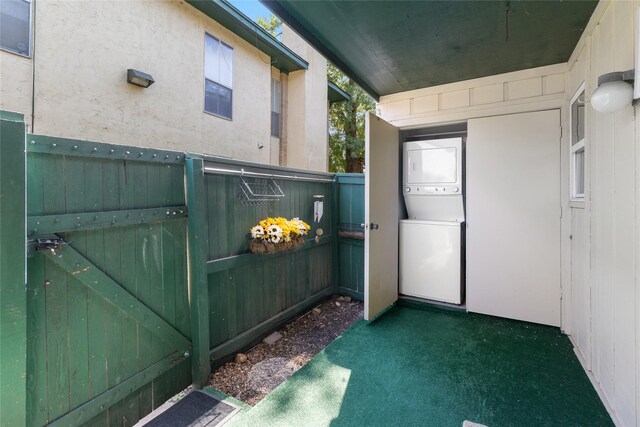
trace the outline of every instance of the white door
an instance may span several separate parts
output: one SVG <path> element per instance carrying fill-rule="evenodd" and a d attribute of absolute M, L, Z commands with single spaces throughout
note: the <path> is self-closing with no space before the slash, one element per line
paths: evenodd
<path fill-rule="evenodd" d="M 545 111 L 476 119 L 468 121 L 466 194 L 467 210 L 466 280 L 468 311 L 556 326 L 560 325 L 560 110 Z"/>
<path fill-rule="evenodd" d="M 399 149 L 399 133 L 397 128 L 368 112 L 366 117 L 365 162 L 365 297 L 364 320 L 372 320 L 398 299 L 398 251 Z"/>

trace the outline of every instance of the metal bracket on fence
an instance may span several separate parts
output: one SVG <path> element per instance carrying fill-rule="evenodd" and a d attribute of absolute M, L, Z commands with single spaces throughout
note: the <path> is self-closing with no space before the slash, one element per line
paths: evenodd
<path fill-rule="evenodd" d="M 27 256 L 32 257 L 36 251 L 54 251 L 60 249 L 64 245 L 70 242 L 65 242 L 62 238 L 54 234 L 50 234 L 37 237 L 28 241 L 27 250 Z"/>

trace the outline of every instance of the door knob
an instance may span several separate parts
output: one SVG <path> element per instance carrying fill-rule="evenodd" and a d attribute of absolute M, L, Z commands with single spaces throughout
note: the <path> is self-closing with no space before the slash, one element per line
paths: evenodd
<path fill-rule="evenodd" d="M 372 230 L 377 230 L 379 227 L 379 225 L 374 223 L 371 223 L 370 228 Z"/>

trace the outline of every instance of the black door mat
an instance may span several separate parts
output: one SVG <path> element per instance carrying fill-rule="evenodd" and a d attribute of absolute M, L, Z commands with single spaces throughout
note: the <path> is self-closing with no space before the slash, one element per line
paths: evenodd
<path fill-rule="evenodd" d="M 145 424 L 146 427 L 209 427 L 218 426 L 222 424 L 232 416 L 239 408 L 226 403 L 202 391 L 193 391 L 162 413 Z"/>

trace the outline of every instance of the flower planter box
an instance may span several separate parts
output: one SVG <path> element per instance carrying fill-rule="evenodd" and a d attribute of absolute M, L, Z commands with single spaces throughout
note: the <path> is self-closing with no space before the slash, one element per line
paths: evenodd
<path fill-rule="evenodd" d="M 304 244 L 304 238 L 300 236 L 292 239 L 288 242 L 272 243 L 265 240 L 251 239 L 249 246 L 250 252 L 254 253 L 263 254 L 276 253 L 285 251 L 293 249 L 300 246 Z"/>

